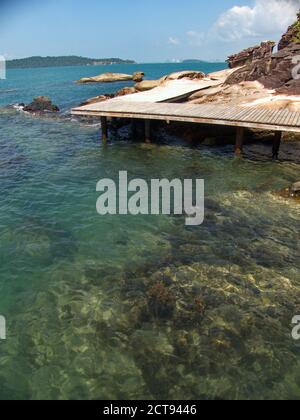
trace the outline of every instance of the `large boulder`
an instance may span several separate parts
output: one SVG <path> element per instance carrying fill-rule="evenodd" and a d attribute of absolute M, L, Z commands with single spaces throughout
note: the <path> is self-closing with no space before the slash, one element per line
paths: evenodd
<path fill-rule="evenodd" d="M 265 79 L 261 81 L 267 86 L 268 85 L 276 89 L 277 93 L 289 95 L 300 95 L 300 70 L 298 64 L 300 64 L 300 42 L 292 43 L 288 46 L 277 53 L 273 55 L 272 70 L 269 76 L 269 80 Z"/>
<path fill-rule="evenodd" d="M 142 82 L 144 78 L 145 74 L 144 72 L 135 72 L 132 77 L 132 80 L 137 83 Z"/>
<path fill-rule="evenodd" d="M 195 93 L 189 97 L 189 102 L 196 104 L 217 103 L 226 104 L 224 103 L 229 103 L 233 105 L 240 105 L 265 98 L 271 95 L 269 93 L 259 82 L 240 82 L 242 83 L 231 85 L 222 85 L 213 87 L 199 91 Z"/>
<path fill-rule="evenodd" d="M 169 75 L 165 76 L 160 79 L 160 83 L 163 83 L 169 81 L 185 79 L 196 80 L 200 80 L 204 78 L 205 76 L 204 72 L 196 71 L 190 70 L 192 71 L 186 71 L 176 72 Z"/>
<path fill-rule="evenodd" d="M 111 94 L 103 94 L 105 95 L 100 95 L 86 100 L 79 105 L 81 106 L 85 106 L 90 105 L 96 103 L 103 102 L 107 100 L 111 99 L 115 96 Z"/>
<path fill-rule="evenodd" d="M 135 87 L 126 87 L 122 89 L 117 92 L 116 91 L 115 97 L 119 97 L 129 95 L 134 94 L 138 92 Z"/>
<path fill-rule="evenodd" d="M 137 72 L 132 75 L 117 73 L 105 73 L 98 76 L 80 79 L 80 80 L 76 82 L 80 84 L 91 83 L 111 83 L 115 82 L 132 81 L 139 82 L 143 80 L 144 75 L 145 74 L 141 72 Z"/>
<path fill-rule="evenodd" d="M 236 84 L 245 81 L 255 81 L 268 74 L 271 68 L 272 60 L 272 55 L 274 48 L 276 44 L 271 41 L 263 42 L 260 46 L 249 48 L 245 50 L 240 53 L 230 56 L 227 60 L 230 68 L 237 68 L 237 70 L 229 76 L 226 82 L 228 84 Z"/>
<path fill-rule="evenodd" d="M 158 80 L 146 80 L 142 82 L 135 85 L 136 90 L 140 92 L 151 90 L 159 86 L 163 85 L 167 82 L 177 80 L 187 79 L 192 80 L 200 80 L 204 78 L 205 74 L 201 72 L 197 71 L 180 71 L 182 72 L 178 72 L 167 75 Z"/>
<path fill-rule="evenodd" d="M 146 91 L 151 90 L 159 86 L 160 82 L 159 80 L 147 80 L 140 82 L 135 85 L 135 89 L 139 92 L 143 92 Z"/>
<path fill-rule="evenodd" d="M 23 108 L 24 111 L 32 113 L 57 112 L 59 112 L 59 108 L 55 105 L 54 105 L 50 99 L 50 98 L 44 96 L 40 96 L 33 99 L 32 103 L 31 103 Z"/>

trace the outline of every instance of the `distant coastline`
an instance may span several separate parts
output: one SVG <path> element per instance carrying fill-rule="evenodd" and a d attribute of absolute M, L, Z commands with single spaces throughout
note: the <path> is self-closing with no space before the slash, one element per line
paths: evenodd
<path fill-rule="evenodd" d="M 123 64 L 135 64 L 135 60 L 125 60 L 118 58 L 105 58 L 99 59 L 89 58 L 78 56 L 67 56 L 47 57 L 36 56 L 20 59 L 8 60 L 6 64 L 7 64 L 7 68 L 13 69 L 16 68 L 37 68 L 56 67 L 79 66 L 95 66 L 100 65 Z"/>
<path fill-rule="evenodd" d="M 225 64 L 225 59 L 224 61 L 222 60 L 209 61 L 197 59 L 187 59 L 180 61 L 180 63 L 185 64 L 193 64 L 210 63 L 222 63 L 224 62 Z"/>

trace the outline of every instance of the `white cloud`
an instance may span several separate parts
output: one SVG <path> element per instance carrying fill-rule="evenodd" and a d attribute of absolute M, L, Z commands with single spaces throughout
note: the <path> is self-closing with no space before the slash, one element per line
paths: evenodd
<path fill-rule="evenodd" d="M 290 24 L 295 20 L 296 15 L 300 8 L 300 0 L 256 0 L 253 7 L 245 6 L 235 6 L 225 12 L 220 16 L 212 27 L 207 33 L 192 31 L 188 32 L 187 35 L 190 42 L 195 45 L 201 45 L 205 39 L 207 42 L 216 40 L 226 42 L 231 42 L 241 40 L 245 38 L 260 38 L 264 40 L 270 37 L 278 36 L 285 31 Z"/>
<path fill-rule="evenodd" d="M 170 38 L 169 36 L 168 43 L 171 45 L 176 45 L 174 46 L 180 45 L 180 40 L 177 38 L 171 36 Z"/>
<path fill-rule="evenodd" d="M 195 45 L 199 46 L 202 45 L 202 44 L 205 39 L 206 34 L 203 32 L 199 32 L 191 30 L 192 31 L 188 31 L 187 34 L 189 41 L 191 45 Z"/>
<path fill-rule="evenodd" d="M 229 41 L 240 39 L 246 37 L 261 37 L 273 35 L 275 33 L 280 32 L 278 33 L 284 32 L 287 28 L 295 19 L 296 14 L 300 7 L 300 0 L 256 0 L 255 4 L 253 8 L 246 6 L 236 6 L 230 9 L 220 16 L 212 29 L 219 38 Z"/>

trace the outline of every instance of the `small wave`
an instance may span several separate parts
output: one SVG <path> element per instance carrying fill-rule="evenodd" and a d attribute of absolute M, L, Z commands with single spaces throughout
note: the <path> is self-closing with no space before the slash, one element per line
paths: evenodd
<path fill-rule="evenodd" d="M 99 128 L 101 127 L 101 123 L 99 122 L 99 118 L 94 118 L 88 117 L 90 118 L 79 117 L 72 115 L 70 111 L 67 111 L 62 114 L 60 114 L 60 117 L 63 119 L 68 121 L 72 123 L 79 124 L 80 126 L 94 128 Z"/>
<path fill-rule="evenodd" d="M 0 106 L 0 114 L 16 114 L 20 111 L 18 110 L 13 106 L 15 105 L 3 105 L 5 106 Z"/>
<path fill-rule="evenodd" d="M 0 94 L 5 93 L 13 93 L 18 91 L 18 89 L 0 89 Z"/>
<path fill-rule="evenodd" d="M 32 117 L 42 119 L 50 119 L 63 121 L 72 123 L 73 124 L 77 124 L 83 127 L 94 128 L 101 128 L 101 123 L 99 122 L 99 118 L 90 118 L 78 117 L 71 114 L 70 110 L 65 110 L 62 112 L 54 113 L 45 111 L 41 113 L 34 113 L 26 111 L 24 109 L 26 105 L 23 103 L 15 103 L 13 104 L 5 105 L 0 108 L 0 114 L 10 114 L 14 113 L 21 114 Z"/>
<path fill-rule="evenodd" d="M 25 105 L 23 104 L 15 104 L 11 106 L 14 108 L 12 109 L 14 109 L 21 112 L 25 112 L 24 109 Z"/>

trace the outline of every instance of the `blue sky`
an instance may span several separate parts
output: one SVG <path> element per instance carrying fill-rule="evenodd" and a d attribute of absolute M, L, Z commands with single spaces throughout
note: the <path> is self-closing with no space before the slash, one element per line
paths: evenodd
<path fill-rule="evenodd" d="M 210 60 L 223 59 L 229 54 L 267 39 L 279 40 L 280 35 L 295 18 L 296 11 L 300 9 L 300 0 L 213 0 L 209 1 L 189 0 L 186 4 L 181 0 L 153 0 L 149 1 L 137 0 L 21 0 L 0 0 L 0 53 L 8 58 L 16 58 L 34 55 L 80 55 L 97 58 L 108 57 L 132 58 L 140 62 L 155 62 L 191 58 Z"/>

